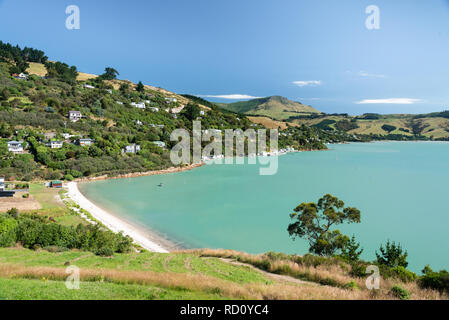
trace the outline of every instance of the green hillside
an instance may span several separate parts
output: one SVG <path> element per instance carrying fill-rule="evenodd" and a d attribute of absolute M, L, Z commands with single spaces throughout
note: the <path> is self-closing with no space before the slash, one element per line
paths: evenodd
<path fill-rule="evenodd" d="M 246 101 L 237 102 L 229 104 L 219 104 L 219 106 L 227 110 L 238 113 L 257 116 L 267 116 L 276 120 L 285 120 L 293 116 L 308 114 L 316 114 L 320 112 L 310 106 L 305 105 L 301 103 L 289 100 L 286 98 L 278 96 L 273 96 L 271 97 L 262 98 Z"/>
<path fill-rule="evenodd" d="M 339 115 L 331 115 L 299 116 L 288 119 L 293 124 L 310 126 L 331 132 L 344 131 L 350 134 L 356 134 L 370 139 L 379 140 L 387 139 L 392 140 L 434 140 L 445 141 L 449 140 L 449 111 L 418 115 L 402 114 L 381 115 L 377 114 L 367 114 L 359 116 Z"/>

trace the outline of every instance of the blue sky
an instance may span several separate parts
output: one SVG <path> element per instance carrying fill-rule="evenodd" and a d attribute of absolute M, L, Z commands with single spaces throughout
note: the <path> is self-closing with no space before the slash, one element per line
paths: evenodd
<path fill-rule="evenodd" d="M 162 87 L 176 92 L 208 96 L 215 101 L 234 101 L 226 98 L 245 96 L 258 97 L 280 95 L 311 105 L 325 112 L 344 112 L 355 114 L 368 112 L 391 113 L 414 113 L 438 111 L 449 109 L 449 0 L 344 0 L 222 0 L 131 0 L 125 1 L 89 0 L 0 0 L 0 40 L 44 50 L 51 59 L 63 61 L 77 66 L 80 71 L 99 74 L 108 66 L 116 67 L 122 78 Z M 65 26 L 67 5 L 78 5 L 81 12 L 81 30 L 67 30 Z M 364 11 L 371 4 L 380 8 L 380 30 L 368 30 L 364 24 L 369 15 Z"/>

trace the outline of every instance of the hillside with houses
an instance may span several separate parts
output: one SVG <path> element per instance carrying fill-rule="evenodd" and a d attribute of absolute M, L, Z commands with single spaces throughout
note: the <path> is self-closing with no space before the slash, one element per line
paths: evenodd
<path fill-rule="evenodd" d="M 0 175 L 8 180 L 71 180 L 79 178 L 106 175 L 112 176 L 137 172 L 144 172 L 172 167 L 168 150 L 178 142 L 170 141 L 170 134 L 174 129 L 183 128 L 192 131 L 192 120 L 201 120 L 204 128 L 222 133 L 227 129 L 264 129 L 265 125 L 253 122 L 244 115 L 222 110 L 214 104 L 193 96 L 181 95 L 153 86 L 118 79 L 119 72 L 107 66 L 103 75 L 85 77 L 81 80 L 77 68 L 61 62 L 50 62 L 42 51 L 0 43 Z M 325 149 L 325 142 L 338 142 L 359 139 L 355 136 L 337 132 L 330 133 L 319 129 L 304 126 L 286 125 L 280 135 L 279 147 L 300 150 Z"/>

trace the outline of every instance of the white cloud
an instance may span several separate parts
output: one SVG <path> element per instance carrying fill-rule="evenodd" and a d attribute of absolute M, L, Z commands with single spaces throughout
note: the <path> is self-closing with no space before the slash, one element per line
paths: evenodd
<path fill-rule="evenodd" d="M 238 100 L 243 100 L 256 99 L 261 97 L 250 96 L 252 95 L 240 94 L 230 94 L 228 95 L 199 95 L 199 97 L 208 98 L 217 98 L 221 99 Z"/>
<path fill-rule="evenodd" d="M 291 82 L 295 85 L 300 87 L 311 86 L 318 86 L 322 85 L 322 81 L 316 80 L 309 80 L 305 81 L 297 81 Z"/>
<path fill-rule="evenodd" d="M 413 104 L 422 101 L 421 99 L 405 98 L 389 98 L 387 99 L 367 99 L 356 102 L 354 103 L 359 104 Z"/>
<path fill-rule="evenodd" d="M 370 73 L 363 71 L 361 71 L 357 74 L 361 77 L 379 78 L 386 78 L 386 75 L 382 74 L 376 74 Z"/>

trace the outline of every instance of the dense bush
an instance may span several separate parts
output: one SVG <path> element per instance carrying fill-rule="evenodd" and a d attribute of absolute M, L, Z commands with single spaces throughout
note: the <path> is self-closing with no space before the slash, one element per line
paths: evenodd
<path fill-rule="evenodd" d="M 391 291 L 390 291 L 393 296 L 401 300 L 409 300 L 411 296 L 411 295 L 409 291 L 399 286 L 395 286 L 393 287 L 392 287 Z"/>
<path fill-rule="evenodd" d="M 449 272 L 443 270 L 439 272 L 435 272 L 427 265 L 423 271 L 424 275 L 419 279 L 419 283 L 421 287 L 431 289 L 440 290 L 438 291 L 449 293 Z"/>
<path fill-rule="evenodd" d="M 76 228 L 57 224 L 44 217 L 28 215 L 18 215 L 11 212 L 8 214 L 0 215 L 0 247 L 6 247 L 11 246 L 18 242 L 25 247 L 30 249 L 43 248 L 60 248 L 57 250 L 74 249 L 79 249 L 93 252 L 102 255 L 111 255 L 114 253 L 125 253 L 130 251 L 132 247 L 132 239 L 122 234 L 116 234 L 110 231 L 104 229 L 97 225 L 93 226 L 91 225 L 85 226 L 80 224 Z"/>

